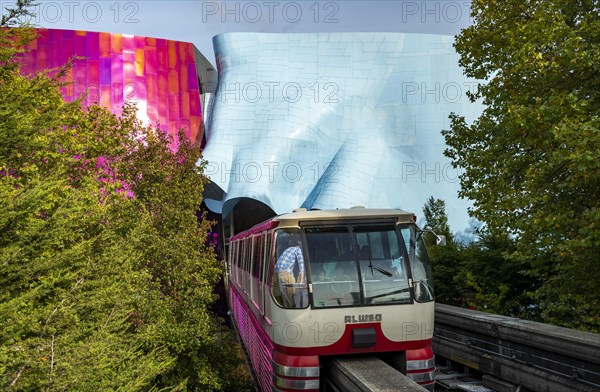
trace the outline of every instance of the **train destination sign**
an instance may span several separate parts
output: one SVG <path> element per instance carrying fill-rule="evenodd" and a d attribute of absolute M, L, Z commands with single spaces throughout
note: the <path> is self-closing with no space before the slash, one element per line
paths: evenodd
<path fill-rule="evenodd" d="M 349 323 L 356 323 L 377 322 L 381 322 L 382 320 L 382 314 L 362 314 L 360 315 L 347 315 L 344 317 L 344 321 L 346 324 Z"/>

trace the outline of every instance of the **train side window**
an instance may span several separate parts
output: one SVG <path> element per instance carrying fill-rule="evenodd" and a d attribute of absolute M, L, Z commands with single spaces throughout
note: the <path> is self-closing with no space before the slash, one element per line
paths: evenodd
<path fill-rule="evenodd" d="M 308 305 L 308 293 L 305 269 L 304 252 L 302 248 L 300 237 L 300 233 L 298 229 L 280 229 L 276 231 L 276 252 L 277 258 L 275 264 L 272 282 L 272 294 L 273 298 L 278 305 L 285 308 L 306 308 Z"/>
<path fill-rule="evenodd" d="M 240 264 L 240 271 L 245 271 L 245 265 L 247 260 L 246 251 L 247 247 L 247 243 L 246 239 L 242 239 L 241 242 L 241 248 L 239 264 Z"/>
<path fill-rule="evenodd" d="M 239 270 L 240 250 L 241 244 L 239 240 L 235 242 L 233 266 L 234 265 L 233 271 L 234 275 L 234 279 L 238 284 L 239 282 Z"/>
<path fill-rule="evenodd" d="M 242 240 L 238 240 L 237 244 L 236 257 L 236 266 L 239 268 L 237 269 L 241 269 L 241 261 L 243 258 L 243 242 Z"/>
<path fill-rule="evenodd" d="M 411 234 L 411 242 L 414 243 L 416 241 L 414 257 L 410 258 L 411 271 L 414 284 L 414 299 L 418 302 L 429 302 L 434 300 L 433 279 L 430 267 L 429 259 L 426 247 L 422 237 L 422 235 L 418 240 L 415 240 L 414 227 L 412 227 Z"/>
<path fill-rule="evenodd" d="M 249 254 L 247 270 L 249 278 L 252 273 L 253 269 L 253 266 L 255 263 L 253 251 L 255 239 L 251 236 L 248 240 L 249 246 Z M 248 280 L 248 291 L 250 291 L 250 280 Z"/>
<path fill-rule="evenodd" d="M 231 255 L 229 261 L 229 270 L 230 276 L 234 277 L 235 276 L 235 272 L 234 270 L 237 257 L 237 241 L 234 241 L 230 243 L 230 253 Z"/>
<path fill-rule="evenodd" d="M 271 264 L 272 248 L 272 243 L 271 239 L 272 235 L 272 232 L 267 232 L 265 238 L 265 251 L 263 261 L 263 268 L 261 280 L 266 285 L 268 281 L 268 277 L 269 269 Z"/>
<path fill-rule="evenodd" d="M 262 262 L 263 246 L 263 235 L 259 235 L 253 238 L 254 245 L 254 249 L 252 273 L 253 277 L 259 279 L 260 267 Z"/>
<path fill-rule="evenodd" d="M 243 250 L 243 242 L 244 241 L 240 240 L 238 242 L 236 256 L 236 267 L 237 265 L 236 272 L 236 281 L 241 284 L 241 277 L 240 279 L 241 273 L 242 264 L 243 256 L 242 252 Z"/>
<path fill-rule="evenodd" d="M 250 268 L 251 256 L 250 258 L 251 252 L 251 239 L 249 238 L 245 238 L 247 239 L 244 239 L 245 246 L 244 265 L 244 271 L 248 273 L 249 273 Z"/>

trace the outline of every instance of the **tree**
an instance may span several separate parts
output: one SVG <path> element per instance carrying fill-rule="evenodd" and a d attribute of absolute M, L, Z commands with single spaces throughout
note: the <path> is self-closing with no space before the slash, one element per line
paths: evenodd
<path fill-rule="evenodd" d="M 531 307 L 531 292 L 536 288 L 537 280 L 525 272 L 531 267 L 525 260 L 515 260 L 507 257 L 515 248 L 515 242 L 504 233 L 494 233 L 486 227 L 480 227 L 475 232 L 476 240 L 467 244 L 455 241 L 447 221 L 444 201 L 430 197 L 423 209 L 426 221 L 425 229 L 429 229 L 438 234 L 446 235 L 447 247 L 436 247 L 433 236 L 424 237 L 429 246 L 437 301 L 451 305 L 474 308 L 498 314 L 531 319 L 537 319 L 537 309 Z"/>
<path fill-rule="evenodd" d="M 445 201 L 441 199 L 434 199 L 433 196 L 430 196 L 423 208 L 424 215 L 426 222 L 424 229 L 432 231 L 439 235 L 445 235 L 449 243 L 454 244 L 452 231 L 451 232 L 446 211 Z"/>
<path fill-rule="evenodd" d="M 466 74 L 482 81 L 475 94 L 470 94 L 471 100 L 482 99 L 486 110 L 470 125 L 458 114 L 451 115 L 451 129 L 443 132 L 448 146 L 446 153 L 456 167 L 463 167 L 460 196 L 473 200 L 472 214 L 495 232 L 503 232 L 518 241 L 511 258 L 529 261 L 532 266 L 531 274 L 542 280 L 544 284 L 533 294 L 546 321 L 596 331 L 600 331 L 600 291 L 598 286 L 600 243 L 600 88 L 600 50 L 600 5 L 596 0 L 572 1 L 547 0 L 539 1 L 492 1 L 474 0 L 472 4 L 473 25 L 463 30 L 456 38 L 455 45 Z"/>
<path fill-rule="evenodd" d="M 436 300 L 442 303 L 459 306 L 464 304 L 463 294 L 461 292 L 461 285 L 456 285 L 453 278 L 458 274 L 461 257 L 458 245 L 455 243 L 453 235 L 448 224 L 448 218 L 446 213 L 444 200 L 439 199 L 435 199 L 431 196 L 427 201 L 423 208 L 424 215 L 426 221 L 424 229 L 431 230 L 437 234 L 446 236 L 447 243 L 445 247 L 436 246 L 434 236 L 427 233 L 424 234 L 424 238 L 429 250 L 436 297 Z"/>
<path fill-rule="evenodd" d="M 491 232 L 486 226 L 477 230 L 477 237 L 476 241 L 461 246 L 460 253 L 460 265 L 454 278 L 454 283 L 462 294 L 467 306 L 488 312 L 522 318 L 539 320 L 538 309 L 532 303 L 531 293 L 539 286 L 539 280 L 527 272 L 531 267 L 527 260 L 511 258 L 507 256 L 515 250 L 515 241 L 505 233 Z"/>
<path fill-rule="evenodd" d="M 122 119 L 97 106 L 82 111 L 80 102 L 64 103 L 58 88 L 68 65 L 52 72 L 22 77 L 15 56 L 33 33 L 27 28 L 0 28 L 0 288 L 0 390 L 81 390 L 104 389 L 147 390 L 248 390 L 250 380 L 231 377 L 242 363 L 234 338 L 207 309 L 214 299 L 211 291 L 222 271 L 205 239 L 211 222 L 195 218 L 206 179 L 196 164 L 201 155 L 199 149 L 181 135 L 172 153 L 170 140 L 158 129 L 142 126 L 135 116 L 135 107 L 125 107 Z M 1 21 L 7 26 L 24 12 L 17 12 Z M 22 0 L 16 7 L 25 7 L 28 2 Z"/>

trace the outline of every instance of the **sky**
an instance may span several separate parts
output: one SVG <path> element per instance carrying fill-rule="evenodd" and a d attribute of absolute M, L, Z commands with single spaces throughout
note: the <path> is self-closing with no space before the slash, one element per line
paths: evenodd
<path fill-rule="evenodd" d="M 53 1 L 40 0 L 34 11 L 37 16 L 33 21 L 39 27 L 129 34 L 191 42 L 214 64 L 212 37 L 223 32 L 271 32 L 275 33 L 312 32 L 393 32 L 443 34 L 454 35 L 470 24 L 469 1 L 406 1 L 402 0 L 370 1 L 349 0 L 335 1 L 269 1 L 231 1 L 163 0 L 121 1 L 110 0 L 84 1 L 63 0 Z M 0 0 L 3 8 L 15 2 Z"/>

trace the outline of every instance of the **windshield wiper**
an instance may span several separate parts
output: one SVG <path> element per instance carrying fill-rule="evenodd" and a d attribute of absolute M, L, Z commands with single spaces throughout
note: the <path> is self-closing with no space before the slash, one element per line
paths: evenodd
<path fill-rule="evenodd" d="M 370 256 L 369 259 L 369 268 L 371 269 L 372 275 L 374 275 L 373 270 L 374 269 L 383 274 L 389 277 L 392 277 L 393 275 L 392 273 L 386 270 L 373 265 Z"/>
<path fill-rule="evenodd" d="M 404 288 L 402 289 L 396 290 L 391 292 L 380 294 L 369 297 L 365 297 L 365 299 L 371 300 L 374 299 L 381 298 L 386 296 L 398 294 L 406 292 L 410 290 L 410 288 Z"/>

